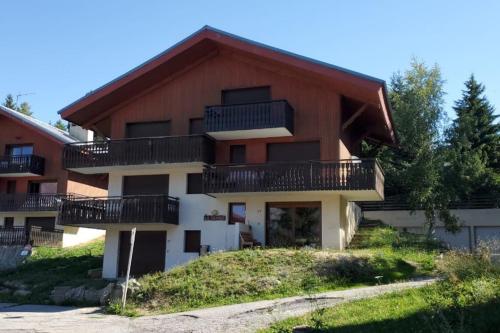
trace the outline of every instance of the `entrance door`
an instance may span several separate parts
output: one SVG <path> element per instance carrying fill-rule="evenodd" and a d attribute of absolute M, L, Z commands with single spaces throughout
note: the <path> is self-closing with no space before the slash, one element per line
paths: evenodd
<path fill-rule="evenodd" d="M 266 235 L 266 245 L 274 247 L 300 247 L 304 246 L 321 247 L 321 202 L 290 202 L 288 203 L 267 203 L 267 210 Z"/>
<path fill-rule="evenodd" d="M 164 271 L 165 267 L 166 241 L 166 231 L 137 231 L 135 240 L 134 251 L 132 259 L 130 274 L 135 277 L 150 273 L 161 271 Z M 130 248 L 130 239 L 131 233 L 127 231 L 120 232 L 119 251 L 118 276 L 122 277 L 126 275 L 126 273 Z"/>

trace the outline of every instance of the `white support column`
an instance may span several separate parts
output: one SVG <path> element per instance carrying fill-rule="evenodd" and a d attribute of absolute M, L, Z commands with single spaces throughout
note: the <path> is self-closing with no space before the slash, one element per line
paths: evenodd
<path fill-rule="evenodd" d="M 117 277 L 118 264 L 119 240 L 119 231 L 116 229 L 108 229 L 106 232 L 104 249 L 103 266 L 103 278 L 113 279 Z"/>
<path fill-rule="evenodd" d="M 322 205 L 321 209 L 322 215 L 321 228 L 322 244 L 322 248 L 326 249 L 330 249 L 341 250 L 343 247 L 342 237 L 341 222 L 341 211 L 340 196 L 336 195 L 326 198 L 321 201 Z"/>

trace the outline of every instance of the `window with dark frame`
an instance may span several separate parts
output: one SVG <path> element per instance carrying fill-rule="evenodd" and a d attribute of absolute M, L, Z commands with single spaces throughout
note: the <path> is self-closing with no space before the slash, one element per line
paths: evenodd
<path fill-rule="evenodd" d="M 188 174 L 187 175 L 187 194 L 202 194 L 202 173 L 190 173 Z"/>
<path fill-rule="evenodd" d="M 6 193 L 8 194 L 12 194 L 16 192 L 16 181 L 14 180 L 11 180 L 7 181 Z"/>
<path fill-rule="evenodd" d="M 5 217 L 4 220 L 4 228 L 13 228 L 14 226 L 14 217 Z"/>
<path fill-rule="evenodd" d="M 244 224 L 246 220 L 246 203 L 229 203 L 229 213 L 228 224 L 242 223 Z"/>
<path fill-rule="evenodd" d="M 126 123 L 126 137 L 129 138 L 158 137 L 169 136 L 171 132 L 171 125 L 170 121 L 157 121 L 153 122 L 144 122 Z"/>
<path fill-rule="evenodd" d="M 257 87 L 236 89 L 224 90 L 222 92 L 222 105 L 247 104 L 271 101 L 271 93 L 269 85 L 264 87 Z"/>
<path fill-rule="evenodd" d="M 246 146 L 244 145 L 231 145 L 230 148 L 230 163 L 233 164 L 242 164 L 246 163 Z"/>
<path fill-rule="evenodd" d="M 24 144 L 22 145 L 7 145 L 6 147 L 6 151 L 7 155 L 12 156 L 23 156 L 32 155 L 33 153 L 33 145 L 31 144 Z"/>
<path fill-rule="evenodd" d="M 201 245 L 201 231 L 199 230 L 185 230 L 185 235 L 184 252 L 187 253 L 199 253 Z"/>
<path fill-rule="evenodd" d="M 204 122 L 203 124 L 204 119 L 202 118 L 193 118 L 189 120 L 189 133 L 190 135 L 203 134 L 205 133 L 204 126 Z"/>
<path fill-rule="evenodd" d="M 301 142 L 279 143 L 267 143 L 267 162 L 281 162 L 304 161 L 316 161 L 320 160 L 320 141 L 312 141 L 310 142 Z"/>

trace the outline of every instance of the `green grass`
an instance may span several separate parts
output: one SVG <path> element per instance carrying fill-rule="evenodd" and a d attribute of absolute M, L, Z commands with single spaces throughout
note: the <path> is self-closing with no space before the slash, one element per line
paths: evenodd
<path fill-rule="evenodd" d="M 101 288 L 106 285 L 104 280 L 90 280 L 87 276 L 87 270 L 102 267 L 102 259 L 104 242 L 100 240 L 85 245 L 62 249 L 63 248 L 47 248 L 43 247 L 35 248 L 33 255 L 22 265 L 13 271 L 5 272 L 0 272 L 0 283 L 7 281 L 18 281 L 23 283 L 32 291 L 32 295 L 25 297 L 15 297 L 11 295 L 0 294 L 0 301 L 5 302 L 18 302 L 23 303 L 27 302 L 39 304 L 50 304 L 50 293 L 55 286 L 76 286 L 85 285 L 97 288 Z"/>
<path fill-rule="evenodd" d="M 277 323 L 262 332 L 271 333 L 293 332 L 293 328 L 303 326 L 310 328 L 310 332 L 338 332 L 342 333 L 375 332 L 497 332 L 500 324 L 500 317 L 497 312 L 500 307 L 500 268 L 491 264 L 487 258 L 480 255 L 461 254 L 451 252 L 438 264 L 440 272 L 446 278 L 434 285 L 419 289 L 389 294 L 370 299 L 352 302 L 328 309 L 317 310 L 305 316 L 292 318 Z"/>
<path fill-rule="evenodd" d="M 396 246 L 385 244 L 381 247 L 350 250 L 342 252 L 299 249 L 260 249 L 225 252 L 206 256 L 170 271 L 145 276 L 139 280 L 141 287 L 138 293 L 129 298 L 129 307 L 126 314 L 169 313 L 191 309 L 314 293 L 318 292 L 406 280 L 418 276 L 431 274 L 435 267 L 434 263 L 437 253 L 435 249 L 424 250 L 413 246 Z M 116 304 L 112 304 L 108 309 L 112 313 L 122 313 Z M 398 233 L 392 229 L 391 233 Z"/>

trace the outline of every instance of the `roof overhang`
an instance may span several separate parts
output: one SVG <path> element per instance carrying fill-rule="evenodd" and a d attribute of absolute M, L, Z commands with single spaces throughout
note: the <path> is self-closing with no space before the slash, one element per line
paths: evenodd
<path fill-rule="evenodd" d="M 76 141 L 75 139 L 71 139 L 66 135 L 61 133 L 57 133 L 58 129 L 47 129 L 46 127 L 51 125 L 43 123 L 39 120 L 35 119 L 29 119 L 32 117 L 21 114 L 16 114 L 19 112 L 3 106 L 0 106 L 0 115 L 3 116 L 17 124 L 18 124 L 24 127 L 28 130 L 33 131 L 54 142 L 61 144 L 72 143 Z"/>
<path fill-rule="evenodd" d="M 228 33 L 211 27 L 206 26 L 193 34 L 156 56 L 135 68 L 86 95 L 59 111 L 63 118 L 73 123 L 87 127 L 119 103 L 129 99 L 143 90 L 165 80 L 178 72 L 186 69 L 209 56 L 222 51 L 240 52 L 248 56 L 285 65 L 292 69 L 313 77 L 344 96 L 363 101 L 378 109 L 386 132 L 383 136 L 388 143 L 393 143 L 397 141 L 393 125 L 390 107 L 387 98 L 387 90 L 384 81 L 376 78 L 269 46 Z"/>

